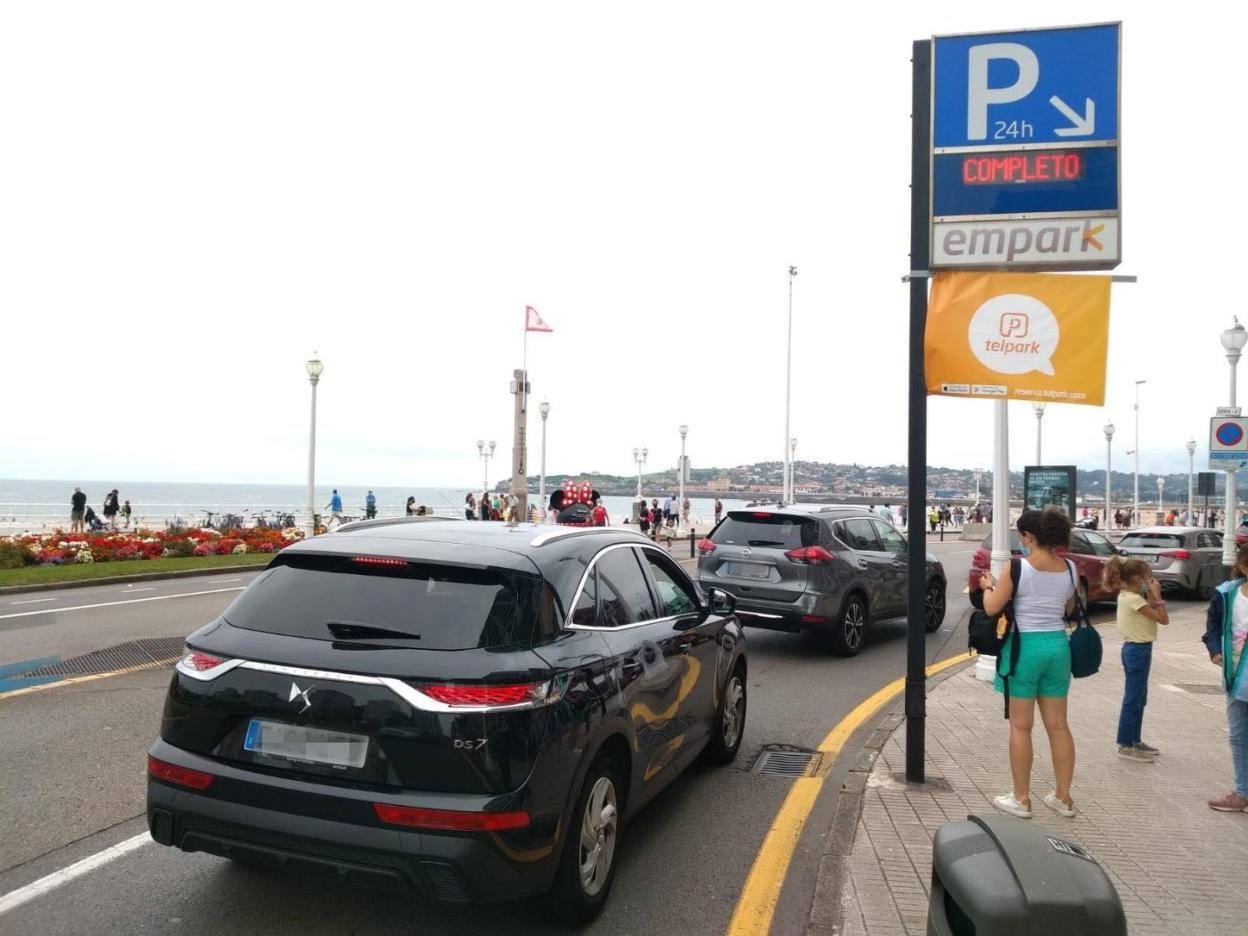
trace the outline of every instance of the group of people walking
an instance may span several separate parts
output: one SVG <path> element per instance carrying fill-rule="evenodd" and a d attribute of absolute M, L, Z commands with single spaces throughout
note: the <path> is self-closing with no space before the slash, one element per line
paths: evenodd
<path fill-rule="evenodd" d="M 130 529 L 132 514 L 132 508 L 129 501 L 120 502 L 118 489 L 112 489 L 106 496 L 102 505 L 103 521 L 87 503 L 87 496 L 77 485 L 71 498 L 71 532 L 78 533 L 119 529 L 119 518 L 123 528 Z"/>
<path fill-rule="evenodd" d="M 1027 554 L 1018 562 L 1017 585 L 1011 573 L 996 581 L 987 572 L 980 579 L 983 609 L 991 618 L 1003 613 L 1018 636 L 1016 656 L 1013 639 L 1004 642 L 997 665 L 996 690 L 1007 693 L 1012 790 L 993 800 L 999 810 L 1025 819 L 1032 816 L 1031 771 L 1033 757 L 1032 732 L 1037 708 L 1049 740 L 1055 788 L 1041 799 L 1046 806 L 1064 817 L 1076 815 L 1072 791 L 1076 746 L 1067 718 L 1067 701 L 1072 679 L 1072 660 L 1066 622 L 1077 613 L 1076 573 L 1072 563 L 1056 552 L 1069 547 L 1072 523 L 1064 512 L 1050 507 L 1043 511 L 1024 511 L 1016 525 Z M 1118 594 L 1116 620 L 1122 639 L 1121 662 L 1125 679 L 1115 742 L 1119 756 L 1140 763 L 1155 763 L 1162 751 L 1142 739 L 1153 647 L 1159 627 L 1170 624 L 1166 601 L 1147 561 L 1114 557 L 1106 564 L 1105 583 Z M 1248 623 L 1248 545 L 1239 547 L 1231 580 L 1218 587 L 1209 607 L 1203 639 L 1213 664 L 1219 667 L 1226 700 L 1235 789 L 1208 801 L 1210 809 L 1248 813 L 1248 667 L 1244 666 Z"/>

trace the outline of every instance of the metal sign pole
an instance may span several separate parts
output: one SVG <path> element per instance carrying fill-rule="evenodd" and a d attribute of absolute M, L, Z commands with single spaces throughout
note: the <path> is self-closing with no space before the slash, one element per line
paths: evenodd
<path fill-rule="evenodd" d="M 930 195 L 931 41 L 921 40 L 913 42 L 912 143 L 909 371 L 908 505 L 911 522 L 908 532 L 907 657 L 905 700 L 906 730 L 906 780 L 917 784 L 925 780 L 925 663 L 926 643 L 924 592 L 926 583 L 926 545 L 922 520 L 926 505 L 927 393 L 924 364 L 924 344 L 928 299 L 928 275 L 915 275 L 928 269 L 930 253 Z"/>

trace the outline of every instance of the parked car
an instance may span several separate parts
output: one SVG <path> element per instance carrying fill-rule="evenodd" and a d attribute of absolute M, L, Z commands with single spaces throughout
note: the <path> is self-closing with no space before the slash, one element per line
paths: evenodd
<path fill-rule="evenodd" d="M 1210 598 L 1215 587 L 1225 579 L 1222 562 L 1223 536 L 1217 531 L 1201 528 L 1159 526 L 1128 531 L 1117 545 L 1124 554 L 1147 561 L 1152 566 L 1153 574 L 1164 589 L 1181 588 L 1206 601 Z"/>
<path fill-rule="evenodd" d="M 728 764 L 739 750 L 746 717 L 747 658 L 731 595 L 717 588 L 702 592 L 665 550 L 628 531 L 475 523 L 413 523 L 397 519 L 302 542 L 283 550 L 216 620 L 194 632 L 170 682 L 160 729 L 148 759 L 147 819 L 156 842 L 251 863 L 304 863 L 396 881 L 431 899 L 449 902 L 491 901 L 549 892 L 545 904 L 564 919 L 585 922 L 599 911 L 610 890 L 625 822 L 695 760 Z"/>
<path fill-rule="evenodd" d="M 1085 529 L 1076 528 L 1071 531 L 1069 549 L 1058 549 L 1057 554 L 1073 561 L 1076 569 L 1078 590 L 1086 604 L 1117 598 L 1116 593 L 1108 591 L 1103 584 L 1103 572 L 1105 563 L 1119 551 L 1105 535 Z M 973 555 L 968 576 L 968 587 L 972 592 L 978 589 L 982 574 L 991 568 L 992 536 L 988 535 Z M 1021 542 L 1017 529 L 1010 529 L 1010 547 L 1012 556 L 1026 556 L 1027 551 Z"/>
<path fill-rule="evenodd" d="M 833 506 L 792 506 L 777 509 L 731 511 L 698 545 L 698 578 L 704 588 L 719 587 L 736 597 L 736 613 L 744 625 L 787 631 L 813 630 L 828 639 L 834 653 L 855 656 L 862 646 L 866 630 L 873 621 L 905 615 L 907 588 L 907 539 L 889 523 L 861 508 Z M 942 565 L 930 552 L 927 557 L 924 628 L 931 633 L 942 625 L 946 608 L 946 576 Z"/>

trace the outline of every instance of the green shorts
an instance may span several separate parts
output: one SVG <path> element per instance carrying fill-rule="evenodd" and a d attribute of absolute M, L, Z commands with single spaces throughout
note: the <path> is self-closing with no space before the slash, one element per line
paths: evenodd
<path fill-rule="evenodd" d="M 1060 631 L 1020 633 L 1019 659 L 1014 673 L 1010 678 L 1010 697 L 1027 699 L 1039 697 L 1066 698 L 1071 681 L 1071 660 L 1068 635 L 1064 629 Z M 1012 640 L 1007 639 L 998 664 L 998 672 L 1009 672 Z M 993 683 L 997 691 L 1004 692 L 1003 680 L 999 674 Z"/>

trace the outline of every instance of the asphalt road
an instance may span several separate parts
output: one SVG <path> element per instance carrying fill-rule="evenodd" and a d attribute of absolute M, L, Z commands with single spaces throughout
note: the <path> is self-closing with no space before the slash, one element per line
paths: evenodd
<path fill-rule="evenodd" d="M 905 624 L 900 620 L 873 626 L 861 655 L 850 660 L 830 656 L 799 636 L 749 630 L 751 670 L 748 720 L 742 754 L 731 768 L 692 768 L 625 829 L 613 893 L 595 934 L 665 933 L 720 934 L 725 931 L 749 869 L 791 781 L 751 774 L 749 768 L 763 745 L 782 744 L 813 749 L 858 702 L 905 673 Z M 205 934 L 230 930 L 265 934 L 447 932 L 468 928 L 478 934 L 552 933 L 536 903 L 451 909 L 413 902 L 404 896 L 296 871 L 244 869 L 212 856 L 180 853 L 149 842 L 0 916 L 0 932 L 39 934 L 97 932 Z M 0 908 L 5 895 L 147 830 L 143 816 L 145 755 L 157 727 L 169 670 L 161 668 L 0 698 L 0 804 Z M 72 590 L 32 596 L 50 600 L 23 605 L 31 596 L 0 597 L 0 664 L 40 657 L 66 657 L 141 638 L 185 635 L 220 611 L 251 576 L 230 576 Z M 952 541 L 930 547 L 944 562 L 951 583 L 945 628 L 927 638 L 929 663 L 964 651 L 965 577 L 974 545 Z M 784 887 L 773 933 L 804 933 L 814 895 L 817 864 L 799 848 Z M 839 779 L 835 768 L 807 828 L 812 837 L 826 832 Z"/>

